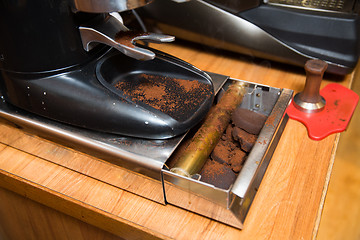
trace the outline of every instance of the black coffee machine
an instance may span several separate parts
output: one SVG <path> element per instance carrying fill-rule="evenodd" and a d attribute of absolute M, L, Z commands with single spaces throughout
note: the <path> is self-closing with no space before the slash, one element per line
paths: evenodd
<path fill-rule="evenodd" d="M 145 19 L 151 19 L 151 27 L 155 26 L 164 33 L 173 35 L 177 37 L 218 48 L 257 57 L 295 65 L 303 67 L 306 61 L 310 59 L 322 59 L 328 63 L 327 72 L 342 75 L 349 74 L 356 66 L 360 53 L 359 16 L 360 2 L 355 0 L 247 0 L 157 0 L 141 9 L 140 14 Z"/>
<path fill-rule="evenodd" d="M 214 96 L 213 85 L 209 76 L 191 65 L 167 54 L 149 48 L 144 45 L 136 45 L 136 41 L 140 40 L 158 43 L 174 41 L 172 36 L 132 31 L 125 26 L 119 13 L 148 4 L 148 0 L 107 0 L 97 1 L 75 0 L 34 1 L 0 0 L 0 66 L 1 74 L 0 78 L 2 99 L 11 105 L 26 111 L 67 124 L 97 131 L 151 139 L 166 139 L 183 133 L 200 121 L 211 107 Z M 145 100 L 144 91 L 136 97 L 130 93 L 150 85 L 163 89 L 163 96 L 168 103 L 174 105 L 166 110 L 158 106 L 155 97 Z M 195 81 L 202 89 L 197 101 L 187 108 L 184 102 L 193 92 L 179 91 L 184 89 L 180 83 L 191 83 Z"/>

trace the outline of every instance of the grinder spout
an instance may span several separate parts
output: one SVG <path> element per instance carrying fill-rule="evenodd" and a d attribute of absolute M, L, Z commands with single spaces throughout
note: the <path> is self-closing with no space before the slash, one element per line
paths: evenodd
<path fill-rule="evenodd" d="M 104 19 L 98 20 L 93 22 L 86 26 L 80 26 L 79 28 L 82 41 L 84 49 L 88 51 L 92 49 L 91 43 L 102 43 L 112 47 L 118 50 L 124 54 L 135 59 L 140 60 L 151 60 L 155 58 L 155 54 L 151 51 L 134 45 L 137 40 L 140 40 L 157 43 L 172 42 L 175 38 L 171 36 L 153 33 L 149 33 L 134 31 L 130 31 L 122 22 L 120 15 L 117 13 L 111 13 Z"/>

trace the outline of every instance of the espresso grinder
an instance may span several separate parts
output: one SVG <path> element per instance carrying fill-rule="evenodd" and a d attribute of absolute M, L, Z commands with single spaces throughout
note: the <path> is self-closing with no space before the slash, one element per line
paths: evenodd
<path fill-rule="evenodd" d="M 31 2 L 27 1 L 11 1 L 1 0 L 1 19 L 0 60 L 2 94 L 6 102 L 21 109 L 56 121 L 91 130 L 149 139 L 163 139 L 173 137 L 183 133 L 200 121 L 211 106 L 214 94 L 211 80 L 209 76 L 188 64 L 166 54 L 154 51 L 135 45 L 137 40 L 159 43 L 173 41 L 175 37 L 150 33 L 131 31 L 123 23 L 120 12 L 143 6 L 150 1 L 144 0 L 114 0 L 98 1 L 64 0 Z M 173 104 L 181 105 L 181 95 L 169 92 L 175 91 L 182 86 L 173 84 L 174 79 L 183 81 L 196 81 L 200 83 L 203 91 L 202 99 L 193 104 L 191 108 L 181 111 L 177 106 L 164 110 L 157 106 L 156 99 L 136 100 L 130 92 L 145 81 L 147 85 L 162 83 L 163 91 L 167 91 L 167 100 Z M 118 83 L 122 81 L 122 90 L 116 87 Z"/>
<path fill-rule="evenodd" d="M 220 74 L 205 72 L 175 57 L 149 47 L 147 42 L 156 43 L 172 42 L 174 37 L 126 28 L 122 17 L 134 14 L 132 9 L 153 4 L 146 0 L 46 0 L 38 1 L 0 0 L 0 135 L 15 131 L 16 135 L 33 138 L 41 142 L 46 138 L 55 147 L 67 152 L 66 159 L 61 155 L 39 151 L 30 146 L 25 148 L 19 141 L 12 141 L 3 136 L 3 143 L 114 186 L 161 204 L 169 203 L 241 229 L 245 218 L 287 121 L 285 111 L 292 97 L 293 90 L 271 87 L 232 78 Z M 181 153 L 188 155 L 189 151 L 183 147 L 205 126 L 210 127 L 211 131 L 204 130 L 204 135 L 215 136 L 217 140 L 197 142 L 210 151 L 210 145 L 214 147 L 224 131 L 215 124 L 206 124 L 208 119 L 229 123 L 230 114 L 226 104 L 265 116 L 266 120 L 259 130 L 258 139 L 246 154 L 246 159 L 227 187 L 220 187 L 202 180 L 200 169 L 203 165 L 195 158 L 188 158 L 183 161 L 172 161 Z M 110 171 L 118 177 L 106 178 Z M 189 165 L 191 170 L 183 174 Z M 202 148 L 197 148 L 203 156 Z"/>

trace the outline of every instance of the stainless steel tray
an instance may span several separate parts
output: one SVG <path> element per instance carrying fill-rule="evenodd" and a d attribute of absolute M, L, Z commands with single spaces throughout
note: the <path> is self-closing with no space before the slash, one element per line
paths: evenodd
<path fill-rule="evenodd" d="M 177 175 L 169 170 L 166 166 L 162 170 L 164 181 L 165 194 L 167 202 L 238 228 L 242 228 L 246 216 L 270 161 L 288 119 L 285 113 L 286 108 L 292 96 L 293 91 L 285 89 L 279 89 L 250 83 L 246 83 L 247 92 L 240 107 L 253 110 L 267 115 L 268 117 L 260 133 L 256 142 L 244 164 L 234 184 L 228 189 L 224 190 L 198 180 Z M 238 81 L 233 79 L 229 79 L 223 88 L 226 89 L 227 85 L 232 81 Z"/>

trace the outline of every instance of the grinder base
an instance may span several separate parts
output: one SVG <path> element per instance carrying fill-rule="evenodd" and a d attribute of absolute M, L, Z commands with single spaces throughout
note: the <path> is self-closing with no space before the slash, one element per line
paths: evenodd
<path fill-rule="evenodd" d="M 64 123 L 97 131 L 150 139 L 164 139 L 173 137 L 184 133 L 199 122 L 205 115 L 212 105 L 214 94 L 213 86 L 210 77 L 205 73 L 185 62 L 164 53 L 153 50 L 156 54 L 156 58 L 151 61 L 138 61 L 112 50 L 84 65 L 65 70 L 53 71 L 49 73 L 23 74 L 3 71 L 4 90 L 3 93 L 6 101 L 24 110 Z M 148 78 L 152 78 L 151 87 L 162 90 L 162 94 L 156 96 L 153 94 L 146 98 L 146 91 L 150 82 Z M 160 105 L 155 98 L 162 97 L 167 99 L 167 108 Z M 137 98 L 131 93 L 141 89 L 143 90 Z M 128 84 L 123 87 L 115 87 L 120 83 Z M 147 79 L 139 76 L 147 76 Z M 190 89 L 187 85 L 191 85 Z"/>

